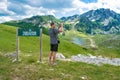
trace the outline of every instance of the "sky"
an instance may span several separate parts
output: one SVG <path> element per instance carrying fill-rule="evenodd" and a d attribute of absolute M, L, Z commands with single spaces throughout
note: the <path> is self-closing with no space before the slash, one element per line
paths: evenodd
<path fill-rule="evenodd" d="M 90 10 L 95 10 L 101 8 L 108 8 L 118 13 L 120 13 L 120 0 L 0 0 L 0 23 L 7 21 L 14 20 L 20 20 L 22 19 L 31 17 L 37 15 L 53 15 L 57 18 L 60 18 L 64 16 L 64 17 L 71 16 L 75 14 L 82 14 Z"/>

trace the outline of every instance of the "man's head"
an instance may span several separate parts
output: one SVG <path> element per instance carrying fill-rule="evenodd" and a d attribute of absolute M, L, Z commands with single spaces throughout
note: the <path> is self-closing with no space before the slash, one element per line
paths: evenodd
<path fill-rule="evenodd" d="M 51 25 L 51 28 L 55 28 L 55 23 L 53 22 L 49 25 Z"/>

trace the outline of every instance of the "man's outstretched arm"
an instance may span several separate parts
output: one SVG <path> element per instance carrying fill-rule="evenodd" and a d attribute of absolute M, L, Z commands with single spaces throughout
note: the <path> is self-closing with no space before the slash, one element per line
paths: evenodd
<path fill-rule="evenodd" d="M 63 24 L 61 22 L 59 25 L 59 29 L 58 27 L 59 32 L 63 32 L 64 31 L 63 26 Z"/>

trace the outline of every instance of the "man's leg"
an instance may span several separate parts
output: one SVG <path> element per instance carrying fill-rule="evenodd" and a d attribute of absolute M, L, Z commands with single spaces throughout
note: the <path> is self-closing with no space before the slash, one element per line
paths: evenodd
<path fill-rule="evenodd" d="M 54 50 L 53 55 L 53 65 L 56 61 L 56 52 Z"/>
<path fill-rule="evenodd" d="M 49 64 L 52 64 L 53 56 L 53 51 L 51 51 L 49 57 Z"/>
<path fill-rule="evenodd" d="M 54 48 L 55 51 L 53 53 L 53 64 L 55 64 L 56 60 L 56 54 L 58 50 L 58 44 L 56 44 Z"/>

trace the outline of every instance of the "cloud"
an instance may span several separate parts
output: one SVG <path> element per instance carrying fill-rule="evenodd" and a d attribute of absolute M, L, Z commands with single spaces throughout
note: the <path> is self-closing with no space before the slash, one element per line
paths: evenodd
<path fill-rule="evenodd" d="M 7 16 L 3 16 L 1 17 L 0 18 L 0 22 L 8 21 L 13 20 L 11 17 Z"/>
<path fill-rule="evenodd" d="M 28 5 L 24 6 L 26 9 L 26 15 L 32 16 L 39 15 L 50 15 L 57 16 L 55 15 L 56 11 L 57 10 L 52 9 L 48 9 L 43 7 L 36 8 L 38 7 L 32 7 Z"/>
<path fill-rule="evenodd" d="M 24 5 L 19 3 L 19 6 L 18 4 L 14 4 L 10 2 L 7 7 L 8 10 L 14 12 L 15 14 L 24 15 L 25 15 L 26 10 L 24 6 Z"/>
<path fill-rule="evenodd" d="M 48 9 L 55 9 L 68 8 L 72 6 L 71 2 L 74 0 L 30 0 L 32 1 L 28 0 L 27 1 L 27 3 L 32 6 L 37 7 L 41 7 L 41 6 Z"/>
<path fill-rule="evenodd" d="M 99 1 L 96 0 L 98 2 L 93 2 L 87 3 L 85 2 L 86 0 L 83 2 L 82 1 L 84 0 L 74 0 L 73 3 L 74 7 L 77 8 L 78 8 L 80 14 L 86 12 L 90 10 L 93 10 L 101 8 L 108 8 L 116 12 L 120 13 L 120 7 L 119 4 L 120 6 L 120 1 L 118 0 L 97 0 Z M 89 1 L 91 0 L 87 0 Z M 93 0 L 93 1 L 94 1 L 94 0 Z"/>
<path fill-rule="evenodd" d="M 26 18 L 37 15 L 49 15 L 49 14 L 53 15 L 58 18 L 65 16 L 70 16 L 76 14 L 82 14 L 88 11 L 93 9 L 94 10 L 100 8 L 108 8 L 118 13 L 120 13 L 120 1 L 118 0 L 0 0 L 0 23 L 3 22 L 11 20 L 16 20 Z"/>
<path fill-rule="evenodd" d="M 0 3 L 0 16 L 5 16 L 14 15 L 14 12 L 10 11 L 7 9 L 7 5 L 10 4 L 6 1 L 8 0 L 2 0 Z"/>

